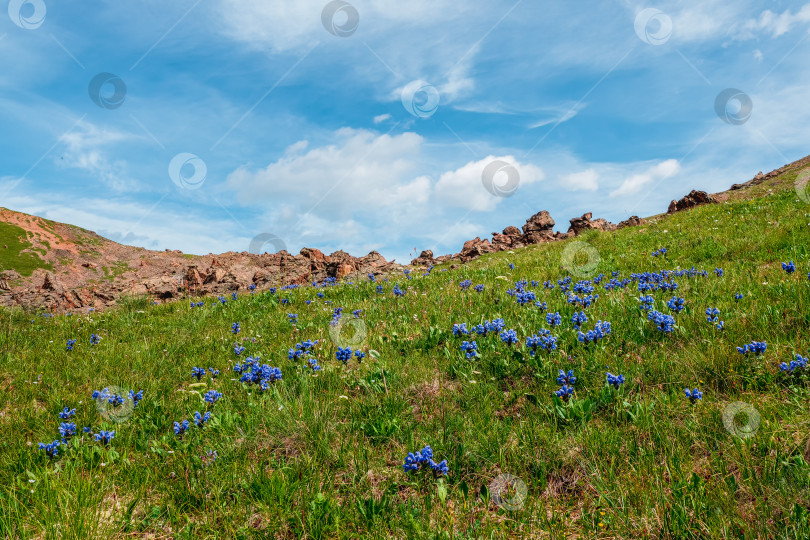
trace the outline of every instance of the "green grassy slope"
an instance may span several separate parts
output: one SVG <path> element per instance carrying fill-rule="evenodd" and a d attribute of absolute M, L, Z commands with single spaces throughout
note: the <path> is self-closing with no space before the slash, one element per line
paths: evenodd
<path fill-rule="evenodd" d="M 597 301 L 585 309 L 569 304 L 557 281 L 582 265 L 582 253 L 570 259 L 572 240 L 495 254 L 456 269 L 356 284 L 249 294 L 192 308 L 185 302 L 160 306 L 138 299 L 115 311 L 52 318 L 0 311 L 0 513 L 0 536 L 70 538 L 176 537 L 181 538 L 503 538 L 507 537 L 568 538 L 801 538 L 810 536 L 810 495 L 808 373 L 785 376 L 778 364 L 810 354 L 809 207 L 788 188 L 757 199 L 707 206 L 611 234 L 592 232 L 574 240 L 593 247 Z M 673 277 L 676 291 L 652 291 L 655 309 L 676 319 L 672 333 L 659 332 L 639 307 L 638 281 L 606 291 L 613 270 L 626 280 L 634 273 L 693 268 L 709 274 Z M 364 361 L 339 362 L 329 328 L 335 307 L 347 323 L 362 308 Z M 111 385 L 145 392 L 134 411 L 126 401 L 118 424 L 101 414 L 90 393 Z M 263 392 L 237 381 L 231 366 L 254 354 L 283 374 Z M 497 335 L 454 337 L 454 323 L 473 325 L 500 317 L 518 334 L 518 344 L 506 346 Z M 58 439 L 59 410 L 76 407 L 77 435 L 50 461 L 36 444 Z M 402 465 L 407 454 L 431 445 L 436 462 L 447 459 L 449 474 L 437 478 L 429 469 L 406 475 Z M 543 308 L 519 304 L 506 291 L 522 278 L 550 312 L 560 312 L 562 325 L 550 329 Z M 586 332 L 599 320 L 611 322 L 612 332 L 596 344 L 580 343 L 570 317 L 581 310 L 587 314 Z M 320 340 L 313 353 L 324 369 L 313 374 L 304 359 L 288 360 L 288 349 L 307 339 Z M 519 477 L 527 492 L 503 494 L 500 507 L 489 486 L 501 473 Z M 529 354 L 525 340 L 545 327 L 557 338 L 557 350 Z M 566 403 L 555 397 L 559 369 L 575 372 L 574 396 Z M 740 355 L 735 348 L 754 340 L 768 342 L 763 356 Z M 206 375 L 199 386 L 190 374 L 194 366 L 221 370 L 215 381 Z M 467 359 L 460 349 L 462 341 L 475 339 L 479 357 Z M 82 431 L 116 430 L 109 446 Z M 210 410 L 213 418 L 202 428 L 194 427 L 193 412 Z M 175 437 L 173 423 L 187 418 L 193 427 L 182 438 Z M 724 330 L 705 320 L 708 307 L 718 307 Z M 626 377 L 618 391 L 606 386 L 607 371 Z M 213 387 L 224 396 L 208 407 L 200 395 Z M 704 398 L 692 405 L 683 393 L 685 387 L 701 389 Z M 685 299 L 685 310 L 675 314 L 665 303 L 674 296 Z M 483 293 L 459 288 L 465 278 L 484 286 Z M 784 273 L 780 262 L 794 260 L 796 273 Z M 68 339 L 77 339 L 73 351 L 65 351 Z M 233 351 L 236 343 L 246 348 L 239 358 Z M 297 325 L 290 324 L 287 313 L 298 314 Z M 395 283 L 408 294 L 394 297 Z M 103 339 L 91 346 L 92 332 Z M 667 255 L 651 257 L 662 246 Z"/>
<path fill-rule="evenodd" d="M 21 227 L 0 221 L 0 271 L 5 270 L 15 270 L 24 276 L 29 276 L 38 268 L 50 268 L 52 267 L 34 253 L 22 251 L 32 247 L 32 244 L 26 240 L 26 231 Z"/>

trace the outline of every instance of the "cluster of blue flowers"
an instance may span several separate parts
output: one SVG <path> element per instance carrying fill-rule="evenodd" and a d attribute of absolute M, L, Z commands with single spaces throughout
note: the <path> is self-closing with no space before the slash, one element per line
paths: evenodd
<path fill-rule="evenodd" d="M 190 307 L 193 308 L 198 307 L 202 307 L 204 306 L 204 302 L 203 301 L 195 302 L 191 301 L 190 303 Z"/>
<path fill-rule="evenodd" d="M 500 339 L 509 346 L 515 344 L 518 340 L 516 331 L 513 329 L 505 330 L 500 333 Z"/>
<path fill-rule="evenodd" d="M 68 351 L 72 351 L 76 342 L 76 339 L 69 339 L 67 340 L 66 349 Z"/>
<path fill-rule="evenodd" d="M 296 344 L 293 348 L 289 349 L 288 354 L 288 360 L 296 360 L 301 357 L 310 354 L 314 350 L 314 346 L 318 343 L 318 340 L 313 341 L 311 340 L 307 340 Z"/>
<path fill-rule="evenodd" d="M 289 313 L 287 314 L 288 320 L 292 325 L 296 325 L 298 321 L 298 314 Z"/>
<path fill-rule="evenodd" d="M 786 372 L 794 372 L 803 371 L 807 369 L 808 359 L 796 353 L 796 358 L 788 363 L 781 363 L 779 367 L 781 371 Z"/>
<path fill-rule="evenodd" d="M 466 353 L 466 358 L 474 358 L 477 354 L 477 345 L 475 341 L 464 341 L 460 347 L 461 350 Z"/>
<path fill-rule="evenodd" d="M 460 290 L 467 290 L 472 284 L 472 280 L 468 279 L 464 280 L 459 283 Z"/>
<path fill-rule="evenodd" d="M 782 265 L 783 270 L 788 274 L 794 273 L 796 269 L 794 262 L 792 260 L 787 263 L 783 262 Z"/>
<path fill-rule="evenodd" d="M 762 342 L 752 341 L 752 342 L 741 347 L 737 347 L 737 351 L 741 354 L 746 355 L 750 353 L 756 355 L 754 356 L 759 356 L 763 354 L 767 348 L 767 342 Z"/>
<path fill-rule="evenodd" d="M 461 323 L 459 324 L 454 324 L 453 327 L 453 332 L 454 336 L 458 337 L 463 335 L 467 335 L 469 334 L 469 330 L 467 328 L 467 324 L 465 323 Z"/>
<path fill-rule="evenodd" d="M 233 368 L 234 372 L 241 375 L 240 381 L 249 385 L 257 385 L 261 391 L 267 390 L 271 384 L 278 380 L 282 380 L 282 373 L 280 368 L 270 366 L 266 364 L 261 364 L 259 356 L 254 357 L 247 357 L 244 364 L 236 364 Z"/>
<path fill-rule="evenodd" d="M 498 318 L 491 321 L 488 320 L 481 324 L 476 325 L 473 329 L 477 334 L 481 336 L 485 336 L 490 333 L 498 333 L 505 328 L 505 322 L 502 318 Z"/>
<path fill-rule="evenodd" d="M 204 401 L 209 404 L 214 405 L 222 397 L 222 393 L 221 393 L 213 389 L 208 391 L 204 395 Z"/>
<path fill-rule="evenodd" d="M 611 334 L 611 325 L 609 322 L 600 320 L 595 324 L 594 329 L 585 333 L 581 332 L 578 332 L 578 341 L 586 343 L 594 342 L 595 343 Z"/>
<path fill-rule="evenodd" d="M 684 309 L 685 305 L 685 299 L 673 296 L 667 303 L 668 308 L 676 313 L 678 313 Z"/>
<path fill-rule="evenodd" d="M 658 250 L 652 252 L 651 256 L 656 257 L 660 255 L 666 255 L 667 251 L 667 249 L 662 247 Z"/>
<path fill-rule="evenodd" d="M 685 390 L 685 394 L 692 404 L 696 403 L 697 400 L 702 400 L 703 394 L 701 391 L 696 388 L 692 389 L 686 388 Z"/>
<path fill-rule="evenodd" d="M 403 296 L 407 293 L 406 292 L 402 290 L 397 286 L 399 285 L 395 285 L 393 291 L 395 296 Z"/>
<path fill-rule="evenodd" d="M 91 395 L 93 400 L 102 401 L 107 401 L 108 405 L 119 406 L 125 403 L 125 398 L 117 394 L 113 393 L 106 387 L 101 390 L 102 391 L 94 390 Z"/>
<path fill-rule="evenodd" d="M 654 304 L 655 300 L 653 296 L 648 294 L 649 295 L 643 295 L 638 298 L 639 304 L 640 302 L 639 308 L 644 311 L 648 311 L 652 309 Z"/>
<path fill-rule="evenodd" d="M 239 322 L 235 322 L 232 324 L 232 328 L 231 330 L 233 334 L 237 334 L 239 333 L 241 329 L 240 324 Z"/>
<path fill-rule="evenodd" d="M 575 328 L 577 329 L 588 320 L 586 314 L 583 312 L 576 313 L 576 312 L 572 315 L 571 321 Z"/>
<path fill-rule="evenodd" d="M 414 472 L 427 465 L 433 470 L 435 474 L 447 475 L 449 471 L 447 460 L 436 463 L 433 459 L 433 452 L 430 446 L 426 445 L 422 450 L 415 453 L 409 452 L 403 464 L 403 468 L 406 473 Z"/>
<path fill-rule="evenodd" d="M 548 330 L 543 329 L 537 334 L 527 337 L 526 343 L 526 347 L 530 349 L 530 355 L 534 356 L 539 348 L 543 350 L 555 350 L 557 347 L 557 338 L 551 335 Z"/>
<path fill-rule="evenodd" d="M 674 330 L 675 320 L 672 316 L 664 314 L 655 310 L 653 310 L 648 313 L 648 320 L 652 320 L 655 324 L 657 329 L 661 332 L 666 333 L 670 333 Z"/>
<path fill-rule="evenodd" d="M 194 417 L 196 426 L 201 427 L 210 420 L 212 415 L 210 411 L 206 411 L 203 416 L 199 411 L 195 411 Z"/>
<path fill-rule="evenodd" d="M 626 381 L 623 375 L 615 375 L 609 372 L 607 374 L 607 384 L 613 387 L 618 390 L 620 386 Z"/>
<path fill-rule="evenodd" d="M 98 335 L 94 333 L 92 333 L 90 339 L 91 346 L 92 345 L 96 345 L 101 341 L 101 337 Z"/>
<path fill-rule="evenodd" d="M 555 327 L 560 325 L 562 321 L 561 315 L 557 312 L 553 313 L 546 313 L 546 321 L 550 326 Z"/>
<path fill-rule="evenodd" d="M 344 348 L 338 347 L 338 349 L 336 352 L 336 356 L 337 360 L 341 361 L 345 364 L 351 359 L 353 351 L 349 346 Z"/>
<path fill-rule="evenodd" d="M 478 284 L 473 287 L 473 288 L 476 292 L 480 293 L 484 291 L 484 285 L 482 284 Z"/>

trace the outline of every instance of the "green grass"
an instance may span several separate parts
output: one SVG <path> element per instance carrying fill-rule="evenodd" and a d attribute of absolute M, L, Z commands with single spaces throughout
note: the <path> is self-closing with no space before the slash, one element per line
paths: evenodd
<path fill-rule="evenodd" d="M 786 190 L 754 200 L 702 207 L 612 234 L 592 232 L 578 238 L 597 249 L 604 280 L 596 288 L 600 298 L 587 309 L 586 331 L 598 320 L 612 322 L 612 334 L 596 345 L 580 344 L 569 320 L 575 311 L 558 289 L 544 290 L 542 282 L 566 277 L 561 258 L 570 241 L 493 254 L 453 270 L 392 277 L 379 295 L 373 283 L 246 294 L 223 305 L 208 297 L 203 307 L 189 308 L 188 301 L 156 306 L 144 298 L 128 298 L 114 311 L 48 318 L 18 311 L 0 311 L 0 502 L 0 537 L 123 538 L 147 536 L 186 538 L 782 538 L 810 537 L 809 379 L 787 379 L 777 365 L 809 352 L 810 298 L 807 225 L 810 208 Z M 602 287 L 615 269 L 625 279 L 633 272 L 694 267 L 710 275 L 676 278 L 676 293 L 655 291 L 655 309 L 669 314 L 665 301 L 676 294 L 687 301 L 673 334 L 660 334 L 638 308 L 636 283 L 608 292 Z M 562 315 L 557 350 L 530 356 L 524 338 L 548 326 L 539 307 L 519 306 L 505 291 L 520 279 L 537 280 L 536 296 Z M 343 307 L 343 321 L 362 308 L 365 362 L 338 363 L 328 326 L 335 307 Z M 452 330 L 454 322 L 472 325 L 499 317 L 518 332 L 519 344 L 508 348 L 496 336 L 476 337 L 480 357 L 466 359 Z M 284 374 L 265 394 L 233 380 L 235 342 Z M 89 394 L 109 385 L 144 391 L 144 399 L 123 424 L 103 420 Z M 487 487 L 501 472 L 519 477 L 528 486 L 525 504 L 511 511 L 495 505 Z M 428 444 L 450 465 L 447 478 L 402 472 L 405 455 Z M 753 438 L 738 438 L 724 427 L 723 411 L 734 402 L 750 403 L 761 419 Z M 59 410 L 76 407 L 79 435 L 50 462 L 36 444 L 58 439 Z M 223 392 L 209 424 L 177 439 L 171 425 L 206 409 L 200 394 L 211 387 Z M 287 358 L 287 349 L 306 339 L 319 339 L 315 353 L 324 369 L 315 375 Z M 575 396 L 567 405 L 554 396 L 558 369 L 575 370 Z M 193 366 L 220 369 L 220 378 L 197 387 L 189 375 Z M 108 448 L 81 434 L 82 426 L 117 431 Z M 743 357 L 734 348 L 754 340 L 769 343 L 764 357 Z M 707 307 L 719 307 L 726 330 L 716 330 L 703 313 Z M 623 374 L 628 381 L 617 392 L 605 386 L 606 371 Z M 705 397 L 693 406 L 684 396 L 684 387 L 700 387 Z M 464 278 L 485 286 L 483 293 L 459 290 Z M 793 259 L 798 272 L 786 275 L 779 262 Z M 201 456 L 215 449 L 219 458 L 207 466 Z M 669 249 L 665 258 L 649 256 L 660 246 Z M 90 346 L 90 333 L 102 335 L 101 344 Z M 394 298 L 394 282 L 409 294 Z M 288 323 L 287 313 L 298 313 L 297 327 Z M 235 337 L 230 326 L 238 320 L 243 330 Z M 66 352 L 66 340 L 76 338 L 75 350 Z"/>
<path fill-rule="evenodd" d="M 44 261 L 34 253 L 22 251 L 32 248 L 32 244 L 27 239 L 27 234 L 25 230 L 20 227 L 4 222 L 0 222 L 0 271 L 5 270 L 15 270 L 23 276 L 30 276 L 35 269 L 42 268 L 51 269 L 51 265 Z"/>

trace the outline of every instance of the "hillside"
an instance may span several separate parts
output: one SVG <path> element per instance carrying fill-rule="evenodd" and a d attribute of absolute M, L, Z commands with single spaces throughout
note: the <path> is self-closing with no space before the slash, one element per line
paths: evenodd
<path fill-rule="evenodd" d="M 123 299 L 146 295 L 157 301 L 167 301 L 186 297 L 275 288 L 291 284 L 300 285 L 329 278 L 361 278 L 370 273 L 379 275 L 402 270 L 403 266 L 387 261 L 376 251 L 362 257 L 354 257 L 341 251 L 326 255 L 315 249 L 304 248 L 295 257 L 284 251 L 268 254 L 230 252 L 217 255 L 196 256 L 168 250 L 159 252 L 119 244 L 82 228 L 0 208 L 0 306 L 67 312 L 90 308 L 97 310 L 117 305 Z M 522 230 L 512 226 L 492 235 L 492 240 L 477 238 L 466 242 L 459 253 L 435 257 L 431 251 L 425 251 L 410 263 L 415 266 L 427 266 L 448 262 L 458 263 L 467 262 L 484 254 L 568 239 L 589 230 L 613 231 L 628 226 L 638 226 L 645 221 L 635 216 L 615 226 L 600 218 L 593 220 L 590 213 L 571 219 L 567 233 L 554 232 L 555 222 L 546 210 L 542 210 L 528 219 Z M 736 184 L 728 191 L 709 196 L 714 203 L 762 195 L 764 189 L 782 189 L 785 177 L 810 163 L 808 157 L 741 184 Z M 671 204 L 670 213 L 705 202 L 688 196 Z"/>
<path fill-rule="evenodd" d="M 810 247 L 810 203 L 804 183 L 807 159 L 710 197 L 716 202 L 647 217 L 620 228 L 597 220 L 574 218 L 571 232 L 518 248 L 514 239 L 548 228 L 529 228 L 488 241 L 472 243 L 481 253 L 399 273 L 390 268 L 352 277 L 281 287 L 153 305 L 149 296 L 118 297 L 116 309 L 68 316 L 0 308 L 0 440 L 0 536 L 15 538 L 781 538 L 810 538 Z M 30 276 L 60 275 L 57 248 L 80 260 L 69 245 L 94 245 L 150 258 L 156 254 L 115 245 L 82 231 L 32 219 L 16 226 L 43 231 L 7 248 L 29 253 L 49 242 L 39 269 L 29 259 Z M 269 257 L 231 254 L 257 264 Z M 138 275 L 131 267 L 120 278 Z"/>

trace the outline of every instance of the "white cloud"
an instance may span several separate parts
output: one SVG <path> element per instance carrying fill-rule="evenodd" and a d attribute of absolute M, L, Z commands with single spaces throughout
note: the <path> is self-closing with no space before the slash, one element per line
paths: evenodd
<path fill-rule="evenodd" d="M 126 163 L 119 160 L 110 160 L 107 156 L 105 149 L 112 145 L 137 138 L 126 133 L 102 128 L 82 120 L 73 130 L 61 136 L 59 140 L 64 144 L 64 149 L 58 161 L 60 165 L 68 167 L 81 169 L 101 180 L 110 187 L 116 190 L 135 189 L 136 183 L 128 176 Z"/>
<path fill-rule="evenodd" d="M 794 14 L 788 9 L 779 15 L 769 10 L 763 11 L 757 19 L 750 19 L 743 23 L 735 39 L 752 39 L 762 35 L 768 35 L 772 38 L 776 38 L 788 32 L 796 25 L 801 24 L 810 23 L 810 3 L 804 5 L 804 6 Z"/>
<path fill-rule="evenodd" d="M 375 125 L 377 125 L 391 119 L 391 115 L 386 113 L 384 114 L 378 115 L 373 118 L 373 121 Z"/>
<path fill-rule="evenodd" d="M 574 191 L 582 190 L 589 191 L 594 191 L 598 189 L 598 183 L 599 175 L 595 169 L 591 168 L 583 171 L 566 175 L 561 178 L 561 185 L 566 189 Z"/>
<path fill-rule="evenodd" d="M 470 162 L 455 170 L 443 173 L 436 184 L 434 192 L 437 203 L 470 210 L 485 211 L 492 211 L 502 199 L 492 194 L 484 188 L 482 176 L 485 167 L 496 160 L 504 161 L 516 169 L 519 175 L 520 186 L 528 185 L 542 180 L 545 176 L 543 170 L 535 165 L 519 163 L 513 156 L 502 156 L 498 157 L 491 155 L 481 160 Z M 507 180 L 497 175 L 494 180 L 495 185 L 501 185 Z"/>
<path fill-rule="evenodd" d="M 653 166 L 641 173 L 630 176 L 625 179 L 619 188 L 610 193 L 611 197 L 625 196 L 637 193 L 647 185 L 654 181 L 658 181 L 672 177 L 680 171 L 680 164 L 678 160 L 673 159 L 669 159 Z"/>

